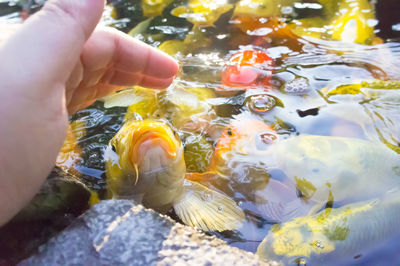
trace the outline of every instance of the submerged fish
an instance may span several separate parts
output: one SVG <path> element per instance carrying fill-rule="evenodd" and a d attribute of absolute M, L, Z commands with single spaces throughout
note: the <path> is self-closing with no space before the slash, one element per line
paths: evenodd
<path fill-rule="evenodd" d="M 188 174 L 187 178 L 201 183 L 209 187 L 213 187 L 226 193 L 241 202 L 245 201 L 247 206 L 251 206 L 251 212 L 258 212 L 258 215 L 269 221 L 279 222 L 283 219 L 279 216 L 286 211 L 286 204 L 297 201 L 296 187 L 292 184 L 281 182 L 281 180 L 272 179 L 268 167 L 264 164 L 263 154 L 270 144 L 279 140 L 273 129 L 262 121 L 254 117 L 242 115 L 236 118 L 228 125 L 218 141 L 210 162 L 208 169 L 205 173 L 196 173 Z"/>
<path fill-rule="evenodd" d="M 143 11 L 143 15 L 147 17 L 158 16 L 160 16 L 162 13 L 165 7 L 166 7 L 173 1 L 171 0 L 142 0 L 141 2 L 141 6 Z"/>
<path fill-rule="evenodd" d="M 343 0 L 340 5 L 337 14 L 333 19 L 331 23 L 333 27 L 332 32 L 332 39 L 337 40 L 341 40 L 347 42 L 365 44 L 372 44 L 373 40 L 375 36 L 374 31 L 374 26 L 373 22 L 375 18 L 374 12 L 370 2 L 367 0 Z"/>
<path fill-rule="evenodd" d="M 306 203 L 310 208 L 309 212 L 314 213 L 330 202 L 350 203 L 379 197 L 392 188 L 400 185 L 400 157 L 393 151 L 389 149 L 382 144 L 351 138 L 304 135 L 293 137 L 271 144 L 262 157 L 269 170 L 278 169 L 284 173 L 287 178 L 295 184 L 300 199 L 297 204 L 293 203 L 291 208 L 286 210 L 286 217 L 301 216 L 292 214 L 297 212 L 300 205 Z"/>
<path fill-rule="evenodd" d="M 373 8 L 369 0 L 343 0 L 339 1 L 319 0 L 323 6 L 325 11 L 325 19 L 321 18 L 310 18 L 295 20 L 290 23 L 290 28 L 297 34 L 301 36 L 308 36 L 332 40 L 337 40 L 349 43 L 355 43 L 368 45 L 381 42 L 379 39 L 375 37 L 374 28 L 376 19 Z"/>
<path fill-rule="evenodd" d="M 68 127 L 66 137 L 64 142 L 58 154 L 56 161 L 56 165 L 60 167 L 64 170 L 72 173 L 78 176 L 80 176 L 79 172 L 74 168 L 79 161 L 82 155 L 82 151 L 80 147 L 78 142 L 80 138 L 82 138 L 85 134 L 85 125 L 84 121 L 80 120 L 76 120 L 71 122 Z"/>
<path fill-rule="evenodd" d="M 217 230 L 219 231 L 236 229 L 241 225 L 244 215 L 242 211 L 235 202 L 219 192 L 213 191 L 202 185 L 185 179 L 186 169 L 183 154 L 183 148 L 180 140 L 176 133 L 164 122 L 148 120 L 142 121 L 131 121 L 126 122 L 110 143 L 105 154 L 107 183 L 112 196 L 118 198 L 131 198 L 143 203 L 144 206 L 157 210 L 164 213 L 173 207 L 176 213 L 184 223 L 209 231 Z"/>
<path fill-rule="evenodd" d="M 167 40 L 162 43 L 158 46 L 158 49 L 169 54 L 169 55 L 173 55 L 180 54 L 185 55 L 189 53 L 195 53 L 198 49 L 209 47 L 211 44 L 211 40 L 199 27 L 195 25 L 189 33 L 188 33 L 183 41 L 179 40 Z"/>
<path fill-rule="evenodd" d="M 279 140 L 275 132 L 261 120 L 243 117 L 232 122 L 221 137 L 210 162 L 209 171 L 202 176 L 193 176 L 192 180 L 198 181 L 217 178 L 228 180 L 232 184 L 247 184 L 257 196 L 255 202 L 267 218 L 276 221 L 287 221 L 293 218 L 315 213 L 326 205 L 335 202 L 345 204 L 379 197 L 392 188 L 400 185 L 400 157 L 395 152 L 380 144 L 362 140 L 349 138 L 305 135 L 290 137 L 284 140 Z M 268 188 L 270 179 L 283 182 L 287 191 L 293 194 L 273 201 L 267 201 L 262 191 Z M 274 177 L 275 173 L 280 175 L 279 180 Z"/>
<path fill-rule="evenodd" d="M 160 116 L 169 120 L 174 127 L 181 130 L 198 131 L 206 130 L 209 125 L 209 122 L 216 117 L 216 115 L 212 105 L 206 101 L 207 99 L 214 98 L 215 94 L 212 89 L 205 87 L 193 87 L 173 86 L 157 94 L 157 103 L 159 110 Z"/>
<path fill-rule="evenodd" d="M 351 204 L 338 208 L 329 208 L 319 213 L 312 216 L 300 217 L 280 225 L 273 226 L 268 234 L 258 248 L 257 253 L 261 258 L 280 261 L 286 265 L 293 264 L 297 265 L 300 261 L 312 265 L 340 265 L 341 260 L 352 259 L 366 252 L 371 252 L 370 249 L 378 246 L 386 240 L 400 234 L 400 193 L 397 189 L 394 191 L 390 191 L 381 198 Z"/>
<path fill-rule="evenodd" d="M 225 94 L 231 91 L 235 93 L 244 89 L 244 87 L 260 87 L 268 88 L 270 85 L 272 73 L 273 59 L 264 52 L 259 50 L 245 50 L 236 53 L 230 57 L 222 72 L 221 76 L 223 88 L 216 90 L 219 92 Z"/>
<path fill-rule="evenodd" d="M 171 14 L 178 17 L 185 18 L 190 22 L 197 26 L 213 26 L 213 23 L 218 20 L 221 15 L 229 11 L 233 8 L 233 4 L 228 4 L 228 1 L 224 0 L 215 1 L 211 0 L 189 0 L 187 6 L 180 6 L 172 10 Z"/>
<path fill-rule="evenodd" d="M 285 8 L 290 7 L 296 2 L 301 2 L 294 0 L 241 0 L 236 4 L 234 12 L 234 16 L 262 17 L 266 17 L 281 16 Z"/>

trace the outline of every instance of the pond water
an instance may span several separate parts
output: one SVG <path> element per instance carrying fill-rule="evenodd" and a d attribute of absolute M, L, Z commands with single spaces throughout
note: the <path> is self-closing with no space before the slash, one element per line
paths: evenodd
<path fill-rule="evenodd" d="M 213 233 L 236 247 L 255 252 L 268 233 L 267 251 L 259 250 L 259 255 L 289 263 L 348 264 L 392 264 L 400 260 L 397 238 L 400 234 L 400 221 L 395 211 L 400 204 L 396 189 L 400 186 L 399 166 L 400 140 L 400 50 L 399 17 L 389 11 L 400 7 L 396 1 L 341 0 L 297 1 L 293 0 L 187 1 L 138 1 L 116 0 L 108 4 L 101 23 L 119 29 L 170 54 L 179 61 L 180 70 L 173 84 L 166 91 L 158 92 L 136 87 L 100 101 L 70 117 L 77 143 L 59 163 L 79 174 L 90 188 L 99 192 L 100 198 L 106 198 L 105 153 L 109 142 L 128 119 L 152 119 L 164 121 L 177 132 L 183 144 L 187 173 L 196 173 L 197 181 L 230 197 L 245 213 L 244 225 L 236 230 Z M 11 9 L 0 18 L 0 23 L 14 23 L 18 21 L 18 10 Z M 307 215 L 303 221 L 293 219 Z M 172 209 L 170 215 L 179 220 Z M 329 212 L 333 207 L 339 212 Z"/>

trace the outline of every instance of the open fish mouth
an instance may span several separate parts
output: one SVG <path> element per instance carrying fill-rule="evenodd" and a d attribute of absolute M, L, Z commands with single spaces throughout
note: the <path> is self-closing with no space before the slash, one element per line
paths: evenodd
<path fill-rule="evenodd" d="M 139 145 L 139 149 L 138 151 L 141 157 L 141 160 L 139 166 L 142 172 L 150 173 L 162 170 L 166 168 L 171 161 L 170 157 L 167 153 L 162 146 L 153 145 L 151 140 L 147 140 Z"/>
<path fill-rule="evenodd" d="M 275 132 L 274 132 L 271 130 L 266 130 L 257 134 L 257 135 L 255 138 L 255 143 L 256 149 L 260 151 L 264 151 L 268 149 L 270 146 L 270 145 L 275 143 L 278 141 L 278 137 Z"/>
<path fill-rule="evenodd" d="M 149 131 L 140 136 L 137 140 L 133 143 L 131 153 L 131 161 L 133 165 L 141 165 L 144 158 L 149 157 L 155 156 L 155 158 L 160 157 L 161 153 L 165 155 L 165 158 L 172 159 L 176 158 L 177 152 L 176 153 L 177 148 L 174 140 L 170 138 L 161 133 L 153 131 Z"/>

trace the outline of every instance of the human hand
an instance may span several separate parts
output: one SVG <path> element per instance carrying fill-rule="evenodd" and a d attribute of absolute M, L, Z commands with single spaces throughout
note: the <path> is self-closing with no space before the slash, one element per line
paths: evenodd
<path fill-rule="evenodd" d="M 113 29 L 98 28 L 94 31 L 103 10 L 104 0 L 82 0 L 78 1 L 60 0 L 49 0 L 41 11 L 29 18 L 23 25 L 7 30 L 7 34 L 13 32 L 8 38 L 4 39 L 5 34 L 0 33 L 0 96 L 3 101 L 0 107 L 0 134 L 1 138 L 0 147 L 0 225 L 4 224 L 24 206 L 25 206 L 38 190 L 49 172 L 54 165 L 57 154 L 64 140 L 68 119 L 68 115 L 93 103 L 97 97 L 101 97 L 123 86 L 138 85 L 157 88 L 167 87 L 171 82 L 178 68 L 177 63 L 168 56 Z"/>

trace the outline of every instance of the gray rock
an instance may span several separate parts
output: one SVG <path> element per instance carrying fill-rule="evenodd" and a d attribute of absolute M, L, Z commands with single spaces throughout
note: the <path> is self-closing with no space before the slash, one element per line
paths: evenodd
<path fill-rule="evenodd" d="M 187 265 L 188 263 L 198 265 L 278 265 L 274 262 L 268 263 L 260 260 L 253 254 L 227 245 L 227 243 L 212 236 L 208 236 L 192 228 L 178 224 L 168 217 L 159 214 L 127 200 L 107 200 L 94 206 L 59 235 L 53 238 L 46 244 L 40 247 L 37 254 L 20 263 L 20 265 Z"/>

